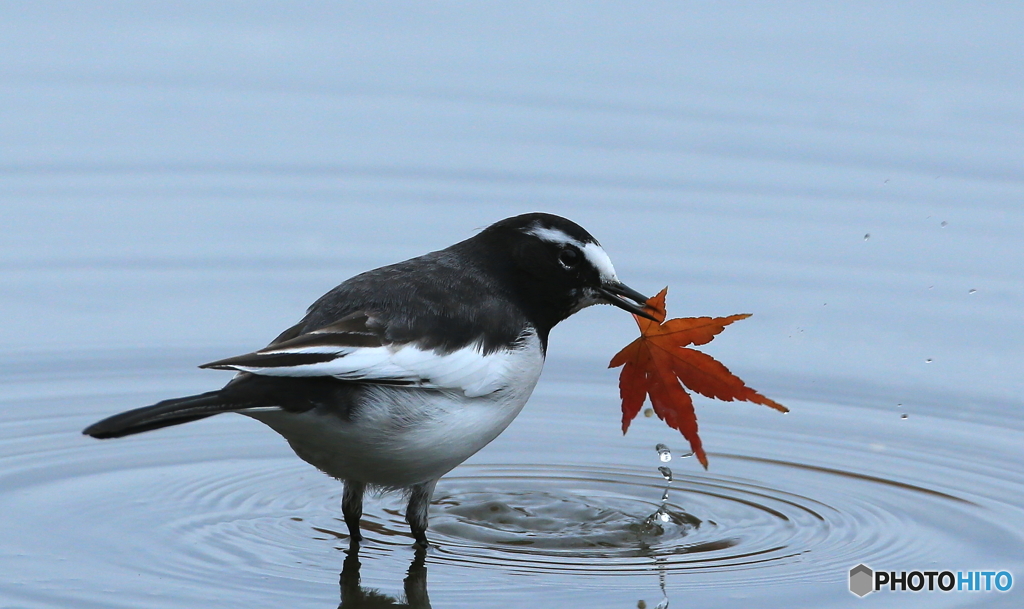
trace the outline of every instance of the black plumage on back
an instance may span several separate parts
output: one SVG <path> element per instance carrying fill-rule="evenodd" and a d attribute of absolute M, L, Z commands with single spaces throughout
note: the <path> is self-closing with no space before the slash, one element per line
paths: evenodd
<path fill-rule="evenodd" d="M 364 313 L 372 318 L 368 326 L 379 331 L 384 344 L 415 342 L 421 348 L 450 352 L 480 341 L 486 354 L 514 342 L 528 318 L 520 308 L 501 297 L 507 290 L 496 278 L 473 272 L 471 260 L 462 254 L 464 242 L 450 248 L 363 273 L 344 282 L 316 301 L 309 309 L 301 324 L 300 335 L 316 330 L 354 313 Z"/>

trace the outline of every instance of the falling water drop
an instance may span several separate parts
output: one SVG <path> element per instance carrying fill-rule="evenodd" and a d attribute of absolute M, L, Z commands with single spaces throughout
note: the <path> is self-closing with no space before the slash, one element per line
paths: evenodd
<path fill-rule="evenodd" d="M 652 408 L 648 408 L 644 409 L 643 414 L 645 418 L 651 418 L 654 414 L 654 412 Z"/>
<path fill-rule="evenodd" d="M 865 242 L 869 240 L 871 236 L 870 233 L 866 233 L 863 238 Z"/>
<path fill-rule="evenodd" d="M 658 470 L 666 482 L 661 498 L 660 504 L 656 512 L 652 514 L 646 519 L 645 523 L 648 527 L 655 522 L 666 523 L 671 521 L 671 517 L 668 512 L 667 508 L 667 504 L 669 497 L 669 492 L 673 478 L 672 470 L 666 466 L 659 466 Z M 664 463 L 671 460 L 671 452 L 667 445 L 659 443 L 656 447 L 660 461 Z"/>
<path fill-rule="evenodd" d="M 904 420 L 908 419 L 908 415 L 906 414 L 902 414 L 900 418 L 903 420 Z"/>
<path fill-rule="evenodd" d="M 941 222 L 940 223 L 940 227 L 944 228 L 949 225 L 947 221 L 943 221 Z"/>
<path fill-rule="evenodd" d="M 929 364 L 933 362 L 933 359 L 931 358 L 927 358 L 925 361 L 925 363 L 929 363 Z"/>
<path fill-rule="evenodd" d="M 968 291 L 968 294 L 975 294 L 977 291 L 977 289 L 973 289 L 973 288 Z"/>

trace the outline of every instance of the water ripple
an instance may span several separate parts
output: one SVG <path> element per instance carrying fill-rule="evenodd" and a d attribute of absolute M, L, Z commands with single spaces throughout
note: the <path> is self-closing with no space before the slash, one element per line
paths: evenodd
<path fill-rule="evenodd" d="M 947 521 L 976 519 L 979 506 L 966 499 L 909 484 L 832 469 L 736 455 L 714 455 L 717 460 L 747 461 L 765 469 L 759 480 L 712 475 L 677 475 L 667 504 L 668 522 L 648 520 L 659 508 L 663 482 L 655 471 L 576 465 L 464 466 L 439 484 L 431 514 L 431 536 L 435 546 L 427 563 L 519 573 L 626 575 L 652 572 L 737 572 L 733 584 L 764 582 L 764 569 L 773 567 L 772 581 L 830 578 L 856 562 L 913 564 L 929 558 L 932 550 L 921 545 L 923 527 L 948 532 Z M 114 527 L 129 538 L 154 538 L 155 547 L 125 551 L 122 535 L 99 536 L 108 548 L 90 548 L 127 566 L 198 585 L 223 586 L 210 564 L 256 573 L 275 572 L 298 578 L 308 577 L 308 565 L 324 564 L 323 547 L 302 542 L 309 538 L 345 548 L 347 536 L 338 509 L 339 485 L 299 463 L 277 458 L 203 461 L 160 467 L 130 467 L 65 478 L 38 474 L 39 491 L 71 497 L 76 526 L 95 533 Z M 406 547 L 410 542 L 399 496 L 367 502 L 363 558 Z M 793 473 L 803 476 L 794 485 L 814 490 L 798 494 L 763 481 L 783 477 L 793 486 Z"/>

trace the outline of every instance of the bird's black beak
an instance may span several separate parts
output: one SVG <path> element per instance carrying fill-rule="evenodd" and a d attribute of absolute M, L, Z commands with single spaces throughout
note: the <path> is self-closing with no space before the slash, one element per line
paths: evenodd
<path fill-rule="evenodd" d="M 598 291 L 608 303 L 616 306 L 631 313 L 656 322 L 660 321 L 644 309 L 644 305 L 649 299 L 635 290 L 619 282 L 610 282 L 601 286 Z"/>

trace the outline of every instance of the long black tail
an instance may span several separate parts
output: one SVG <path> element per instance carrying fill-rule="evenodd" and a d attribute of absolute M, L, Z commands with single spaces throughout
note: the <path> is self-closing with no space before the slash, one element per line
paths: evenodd
<path fill-rule="evenodd" d="M 226 403 L 221 390 L 196 395 L 162 401 L 156 404 L 127 411 L 104 419 L 86 428 L 82 433 L 98 439 L 117 438 L 157 429 L 189 422 L 236 409 L 240 406 L 236 403 Z"/>
<path fill-rule="evenodd" d="M 237 376 L 220 390 L 160 402 L 156 404 L 128 411 L 109 417 L 86 428 L 82 433 L 100 439 L 116 438 L 189 422 L 226 412 L 235 412 L 253 408 L 271 407 L 297 413 L 320 407 L 327 408 L 346 418 L 351 416 L 351 409 L 358 400 L 354 399 L 355 393 L 361 391 L 361 385 L 328 377 L 300 377 L 296 378 L 261 376 L 243 373 Z"/>

